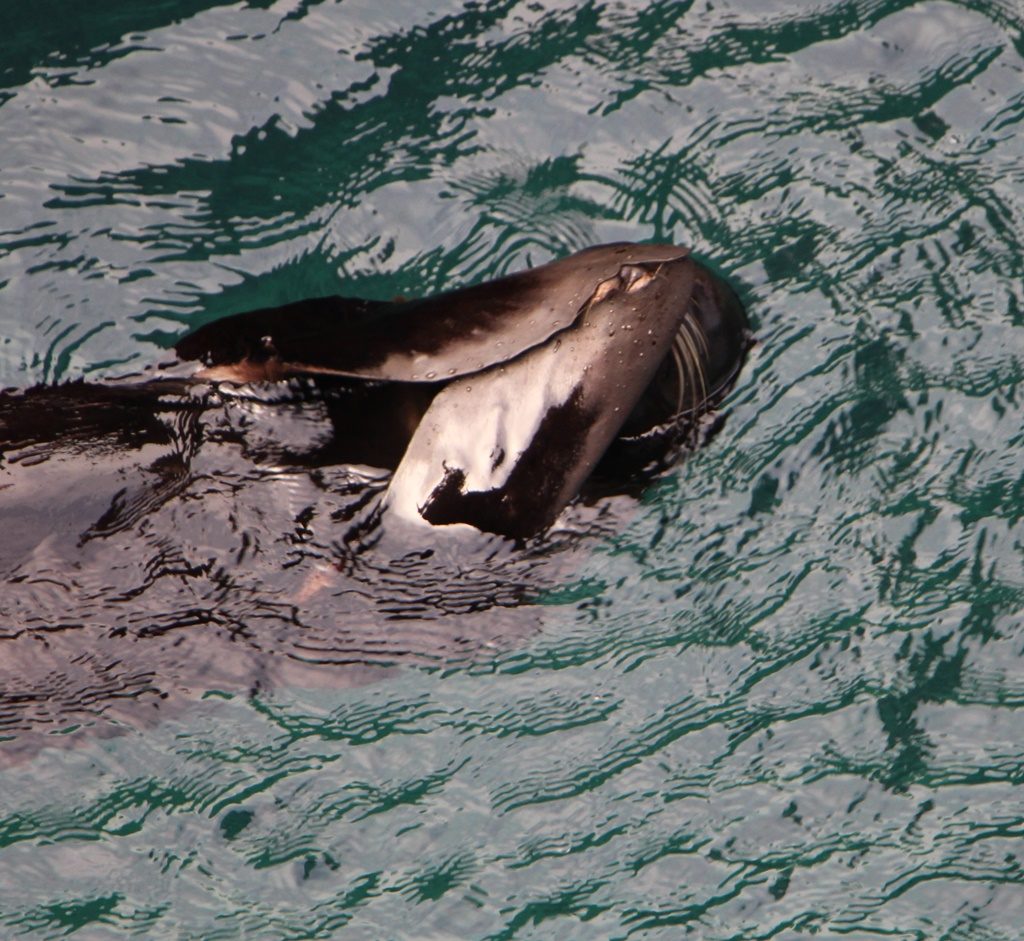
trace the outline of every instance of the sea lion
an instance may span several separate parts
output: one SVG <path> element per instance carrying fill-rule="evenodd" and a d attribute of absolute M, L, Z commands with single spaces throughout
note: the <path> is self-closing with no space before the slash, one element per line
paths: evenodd
<path fill-rule="evenodd" d="M 185 704 L 204 690 L 248 690 L 354 682 L 398 664 L 463 662 L 529 637 L 542 625 L 541 607 L 530 604 L 573 565 L 557 533 L 524 547 L 522 540 L 545 531 L 596 468 L 616 458 L 619 482 L 668 455 L 731 386 L 751 339 L 744 310 L 729 286 L 679 247 L 621 244 L 596 247 L 538 268 L 418 300 L 381 303 L 333 296 L 232 316 L 199 328 L 177 342 L 178 362 L 121 381 L 77 382 L 0 393 L 0 644 L 0 761 L 80 734 L 106 734 Z"/>
<path fill-rule="evenodd" d="M 459 524 L 518 539 L 540 532 L 553 521 L 616 440 L 677 442 L 683 430 L 719 401 L 735 379 L 751 341 L 746 313 L 731 287 L 679 246 L 616 243 L 589 248 L 557 261 L 490 281 L 411 301 L 377 302 L 336 296 L 303 301 L 231 316 L 199 328 L 179 341 L 174 350 L 182 360 L 203 363 L 195 378 L 213 382 L 277 381 L 296 376 L 329 377 L 344 384 L 360 383 L 388 401 L 401 443 L 383 450 L 402 452 L 383 504 L 394 517 L 435 526 Z M 363 413 L 334 414 L 336 427 L 382 428 L 379 402 L 354 404 Z"/>
<path fill-rule="evenodd" d="M 88 514 L 105 500 L 111 505 L 82 532 L 93 535 L 128 523 L 175 493 L 203 439 L 235 440 L 261 463 L 272 461 L 304 466 L 366 465 L 394 472 L 379 507 L 388 517 L 431 526 L 464 526 L 520 540 L 543 531 L 576 494 L 599 462 L 617 454 L 632 469 L 668 454 L 732 385 L 752 339 L 745 311 L 731 288 L 681 247 L 619 243 L 589 248 L 546 265 L 416 300 L 383 302 L 332 296 L 233 315 L 200 327 L 177 341 L 178 366 L 156 375 L 109 383 L 75 383 L 0 394 L 0 471 L 47 461 L 48 469 L 36 470 L 28 494 L 6 483 L 8 517 L 38 515 L 32 506 L 51 477 L 55 494 L 77 493 L 76 509 Z M 234 396 L 282 416 L 281 427 L 257 439 L 243 427 L 228 428 L 222 413 Z M 285 429 L 287 410 L 297 413 L 314 440 L 296 443 Z M 150 464 L 141 473 L 122 469 L 135 453 Z M 25 522 L 25 544 L 35 539 L 40 528 Z M 76 528 L 82 521 L 73 513 L 67 525 Z M 91 477 L 82 455 L 98 470 Z M 104 476 L 106 489 L 89 485 Z"/>

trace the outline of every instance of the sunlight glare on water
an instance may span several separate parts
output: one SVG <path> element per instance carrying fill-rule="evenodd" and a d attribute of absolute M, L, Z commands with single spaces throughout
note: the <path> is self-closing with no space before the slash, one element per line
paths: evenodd
<path fill-rule="evenodd" d="M 30 562 L 0 585 L 0 736 L 21 747 L 0 774 L 0 935 L 6 938 L 672 938 L 1019 939 L 1023 917 L 1024 514 L 1024 15 L 1017 0 L 629 3 L 200 2 L 61 4 L 49 0 L 10 7 L 0 48 L 0 388 L 114 377 L 162 360 L 186 330 L 230 313 L 333 292 L 386 300 L 489 278 L 608 240 L 686 243 L 739 289 L 759 336 L 716 437 L 642 494 L 572 511 L 561 530 L 527 551 L 487 545 L 471 567 L 446 549 L 353 555 L 340 542 L 350 477 L 239 466 L 216 441 L 203 447 L 178 501 L 77 544 L 64 533 L 35 533 Z M 238 404 L 238 426 L 275 433 L 274 404 Z M 40 464 L 39 499 L 72 485 Z M 317 434 L 297 416 L 276 428 L 298 437 Z"/>

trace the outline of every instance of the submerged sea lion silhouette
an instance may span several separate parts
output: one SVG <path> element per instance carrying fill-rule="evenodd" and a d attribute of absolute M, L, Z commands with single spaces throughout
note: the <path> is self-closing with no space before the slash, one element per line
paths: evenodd
<path fill-rule="evenodd" d="M 399 457 L 384 503 L 390 514 L 435 525 L 462 524 L 505 536 L 528 537 L 550 525 L 613 444 L 648 458 L 671 447 L 732 385 L 751 340 L 745 311 L 729 286 L 678 246 L 617 243 L 593 247 L 552 263 L 479 284 L 412 301 L 379 302 L 339 297 L 314 299 L 227 317 L 194 331 L 174 347 L 180 358 L 204 363 L 196 378 L 212 381 L 251 382 L 302 376 L 327 376 L 363 386 L 363 396 L 331 410 L 337 432 L 355 447 L 344 460 L 388 465 Z"/>

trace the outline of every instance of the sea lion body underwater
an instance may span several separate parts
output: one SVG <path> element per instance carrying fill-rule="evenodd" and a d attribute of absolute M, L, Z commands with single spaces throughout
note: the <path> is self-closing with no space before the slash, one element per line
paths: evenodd
<path fill-rule="evenodd" d="M 663 451 L 723 397 L 734 381 L 751 341 L 746 313 L 730 286 L 678 246 L 617 243 L 593 247 L 552 263 L 479 284 L 412 301 L 376 302 L 338 297 L 307 300 L 223 318 L 186 335 L 174 348 L 181 360 L 203 362 L 197 380 L 243 383 L 310 376 L 363 385 L 370 398 L 351 401 L 347 414 L 334 413 L 335 425 L 354 425 L 373 438 L 372 423 L 398 459 L 383 505 L 390 516 L 437 526 L 459 524 L 510 537 L 527 538 L 550 525 L 613 445 L 659 441 Z"/>

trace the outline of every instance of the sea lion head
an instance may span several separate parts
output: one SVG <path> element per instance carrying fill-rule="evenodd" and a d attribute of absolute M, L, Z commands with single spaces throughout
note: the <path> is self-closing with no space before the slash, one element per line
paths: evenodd
<path fill-rule="evenodd" d="M 693 282 L 670 349 L 653 380 L 624 423 L 619 439 L 623 444 L 650 451 L 690 438 L 701 416 L 720 402 L 736 380 L 754 339 L 744 307 L 729 284 L 701 263 L 688 259 L 692 267 Z"/>

